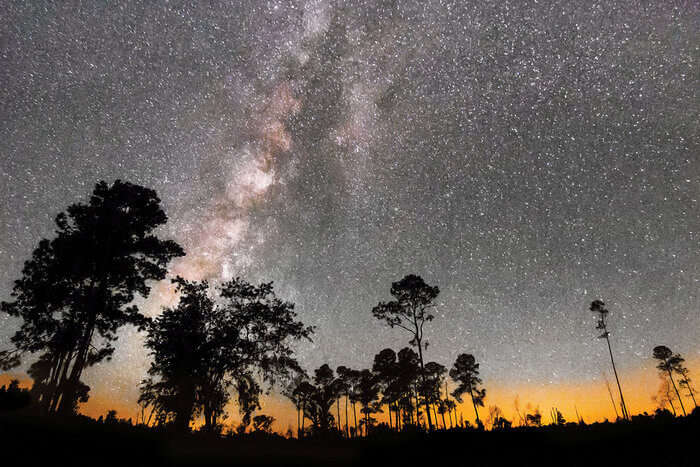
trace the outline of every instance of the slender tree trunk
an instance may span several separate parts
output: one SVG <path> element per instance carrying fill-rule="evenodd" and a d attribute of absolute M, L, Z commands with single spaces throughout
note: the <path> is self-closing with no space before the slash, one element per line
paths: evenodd
<path fill-rule="evenodd" d="M 420 417 L 420 413 L 419 408 L 420 406 L 418 393 L 417 388 L 414 392 L 416 404 L 416 425 L 421 428 Z"/>
<path fill-rule="evenodd" d="M 185 387 L 180 396 L 178 402 L 177 411 L 175 417 L 175 429 L 181 433 L 185 433 L 189 431 L 189 426 L 194 407 L 195 399 L 195 389 L 190 384 L 189 387 Z"/>
<path fill-rule="evenodd" d="M 339 401 L 340 403 L 340 397 L 338 397 L 338 399 L 336 401 L 337 411 L 337 415 L 338 417 L 336 425 L 339 432 L 342 434 L 341 420 L 340 415 L 340 406 Z"/>
<path fill-rule="evenodd" d="M 49 414 L 53 400 L 56 397 L 59 379 L 66 356 L 66 352 L 62 352 L 53 359 L 53 362 L 47 385 L 41 393 L 40 407 L 43 414 Z"/>
<path fill-rule="evenodd" d="M 469 392 L 470 390 L 470 395 L 472 400 L 476 418 L 476 425 L 478 426 L 480 421 L 479 418 L 478 410 L 477 409 L 477 405 L 474 397 L 472 388 L 470 386 Z"/>
<path fill-rule="evenodd" d="M 69 377 L 62 392 L 61 402 L 58 408 L 58 412 L 67 415 L 72 414 L 78 385 L 83 370 L 86 363 L 94 332 L 96 318 L 94 313 L 90 313 L 90 317 L 85 329 L 78 348 L 78 352 Z"/>
<path fill-rule="evenodd" d="M 358 434 L 358 427 L 356 413 L 356 404 L 354 400 L 352 403 L 354 420 L 355 430 L 354 436 L 357 436 Z"/>
<path fill-rule="evenodd" d="M 424 387 L 426 382 L 425 376 L 424 363 L 422 351 L 422 339 L 416 339 L 418 345 L 420 365 L 421 369 L 421 375 Z M 428 425 L 429 430 L 432 431 L 433 428 L 432 423 L 429 404 L 427 398 L 423 397 L 426 413 Z"/>
<path fill-rule="evenodd" d="M 694 394 L 689 382 L 687 384 L 687 388 L 688 390 L 695 407 L 698 407 Z"/>
<path fill-rule="evenodd" d="M 345 428 L 346 438 L 349 438 L 349 430 L 348 411 L 348 396 L 346 393 L 345 406 L 345 413 L 346 417 L 345 424 Z"/>
<path fill-rule="evenodd" d="M 398 401 L 395 402 L 396 420 L 396 431 L 400 433 L 402 421 L 401 415 L 401 408 L 398 402 Z"/>
<path fill-rule="evenodd" d="M 73 352 L 71 351 L 64 355 L 61 361 L 61 365 L 55 379 L 51 396 L 50 396 L 46 407 L 47 413 L 52 413 L 56 411 L 60 397 L 62 388 L 65 383 L 70 362 L 72 360 Z"/>
<path fill-rule="evenodd" d="M 675 382 L 672 376 L 672 371 L 668 370 L 669 377 L 672 383 L 674 389 L 677 395 L 679 403 L 683 412 L 684 416 L 687 416 L 684 406 L 682 402 L 682 399 L 677 388 L 675 384 Z"/>
<path fill-rule="evenodd" d="M 622 393 L 621 386 L 618 375 L 616 369 L 609 339 L 606 329 L 605 336 L 608 347 L 612 365 L 617 384 L 621 400 L 621 405 L 623 413 L 623 418 L 629 420 L 629 416 L 625 401 Z"/>
<path fill-rule="evenodd" d="M 617 411 L 617 405 L 615 401 L 607 379 L 606 380 L 606 386 L 608 390 L 609 394 L 614 410 L 616 417 L 616 419 L 619 418 L 619 415 Z"/>
<path fill-rule="evenodd" d="M 157 405 L 154 403 L 152 408 L 149 414 L 149 416 L 146 422 L 146 426 L 150 426 L 151 419 L 153 415 Z"/>

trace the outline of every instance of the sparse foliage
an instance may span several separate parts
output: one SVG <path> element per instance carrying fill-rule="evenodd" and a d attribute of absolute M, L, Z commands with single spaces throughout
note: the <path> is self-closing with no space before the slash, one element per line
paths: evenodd
<path fill-rule="evenodd" d="M 673 378 L 673 373 L 677 373 L 681 374 L 682 365 L 684 361 L 680 354 L 674 353 L 667 347 L 662 345 L 660 346 L 656 346 L 653 350 L 653 357 L 658 360 L 657 369 L 663 374 L 667 374 L 676 394 L 684 416 L 687 415 L 683 402 L 677 387 Z"/>
<path fill-rule="evenodd" d="M 609 351 L 613 370 L 616 380 L 619 392 L 623 417 L 623 418 L 629 419 L 629 415 L 623 395 L 612 352 L 609 336 L 610 334 L 607 328 L 607 317 L 609 313 L 603 301 L 599 300 L 594 300 L 591 304 L 589 310 L 599 315 L 598 322 L 596 328 L 602 332 L 599 338 L 605 338 Z"/>
<path fill-rule="evenodd" d="M 433 320 L 434 316 L 431 311 L 434 306 L 433 302 L 439 293 L 439 287 L 427 285 L 421 277 L 412 274 L 406 276 L 400 281 L 392 283 L 391 294 L 396 299 L 390 302 L 381 302 L 373 308 L 372 313 L 376 318 L 384 322 L 393 328 L 397 327 L 411 334 L 410 344 L 417 347 L 421 371 L 421 377 L 425 383 L 425 373 L 423 352 L 428 345 L 424 338 L 424 324 Z M 429 404 L 424 396 L 424 401 L 429 427 L 432 430 L 432 422 Z"/>

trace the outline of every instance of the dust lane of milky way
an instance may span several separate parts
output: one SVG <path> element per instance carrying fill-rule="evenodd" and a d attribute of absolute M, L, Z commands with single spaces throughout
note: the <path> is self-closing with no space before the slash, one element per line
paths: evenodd
<path fill-rule="evenodd" d="M 363 368 L 381 348 L 405 346 L 405 335 L 385 329 L 370 316 L 372 306 L 388 297 L 390 283 L 412 272 L 441 287 L 437 317 L 428 330 L 428 358 L 449 365 L 458 352 L 472 352 L 482 364 L 483 376 L 504 391 L 533 386 L 602 387 L 607 351 L 596 339 L 587 303 L 602 297 L 611 309 L 612 338 L 623 374 L 652 373 L 651 347 L 664 343 L 696 362 L 700 357 L 698 202 L 700 191 L 698 76 L 700 5 L 696 2 L 535 2 L 251 1 L 222 3 L 213 8 L 198 4 L 10 4 L 0 19 L 0 169 L 4 182 L 0 188 L 0 297 L 5 300 L 38 239 L 52 235 L 52 217 L 72 202 L 85 200 L 96 180 L 121 178 L 157 189 L 170 219 L 162 234 L 180 241 L 189 255 L 173 264 L 171 271 L 195 279 L 243 276 L 253 281 L 274 280 L 280 296 L 295 302 L 303 321 L 319 328 L 312 344 L 299 346 L 300 361 L 309 370 L 325 362 Z M 138 383 L 149 365 L 140 334 L 124 330 L 114 360 L 91 369 L 86 377 L 95 397 L 126 406 L 135 403 Z M 174 299 L 164 283 L 143 306 L 151 316 Z M 0 347 L 6 347 L 16 322 L 1 316 Z"/>

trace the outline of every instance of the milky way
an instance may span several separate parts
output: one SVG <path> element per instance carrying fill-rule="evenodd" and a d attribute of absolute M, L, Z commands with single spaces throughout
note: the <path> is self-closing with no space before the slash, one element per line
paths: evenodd
<path fill-rule="evenodd" d="M 0 194 L 0 299 L 7 299 L 14 280 L 40 238 L 53 235 L 52 218 L 70 203 L 86 199 L 96 181 L 120 178 L 156 189 L 170 219 L 162 234 L 183 244 L 189 255 L 171 265 L 173 273 L 216 280 L 239 275 L 254 281 L 274 279 L 279 295 L 295 302 L 303 322 L 318 327 L 313 344 L 299 345 L 298 354 L 307 370 L 320 364 L 366 366 L 380 349 L 407 345 L 406 336 L 382 327 L 370 314 L 373 305 L 388 298 L 390 283 L 412 272 L 441 287 L 437 317 L 428 330 L 428 358 L 449 365 L 460 351 L 474 353 L 486 379 L 512 385 L 592 381 L 607 371 L 606 350 L 595 338 L 594 319 L 586 304 L 601 297 L 611 311 L 612 341 L 622 369 L 651 368 L 651 347 L 663 343 L 691 358 L 700 357 L 700 213 L 700 123 L 699 112 L 700 5 L 696 2 L 557 2 L 252 1 L 227 3 L 158 4 L 151 2 L 96 4 L 6 4 L 0 17 Z M 148 363 L 137 332 L 124 330 L 115 359 L 88 371 L 88 381 L 109 380 L 113 398 L 132 401 Z M 142 307 L 151 316 L 173 299 L 161 285 Z M 6 347 L 16 322 L 1 316 L 0 346 Z"/>

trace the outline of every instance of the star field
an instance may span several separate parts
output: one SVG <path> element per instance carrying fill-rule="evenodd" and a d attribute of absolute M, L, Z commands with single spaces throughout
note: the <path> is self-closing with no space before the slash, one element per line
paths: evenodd
<path fill-rule="evenodd" d="M 189 255 L 173 264 L 173 273 L 214 280 L 239 275 L 255 281 L 274 279 L 279 295 L 296 303 L 302 321 L 318 327 L 313 343 L 298 347 L 301 364 L 309 370 L 323 363 L 365 368 L 381 348 L 407 346 L 406 337 L 372 319 L 371 307 L 388 299 L 390 283 L 412 272 L 441 289 L 436 319 L 428 328 L 428 359 L 451 365 L 458 352 L 474 353 L 486 380 L 506 385 L 573 383 L 598 379 L 609 363 L 587 305 L 601 297 L 609 307 L 611 338 L 621 371 L 651 367 L 651 347 L 666 344 L 691 361 L 700 357 L 700 231 L 699 4 L 695 2 L 433 1 L 313 1 L 188 2 L 116 2 L 108 4 L 5 4 L 0 21 L 0 209 L 0 298 L 5 300 L 39 239 L 53 234 L 52 218 L 69 204 L 86 198 L 96 181 L 120 178 L 156 189 L 170 219 L 162 234 L 181 243 Z M 86 379 L 119 400 L 134 401 L 148 362 L 138 334 L 124 330 L 114 359 L 86 372 Z M 151 315 L 170 302 L 162 285 L 142 306 Z M 15 324 L 0 316 L 0 348 L 7 345 Z"/>

